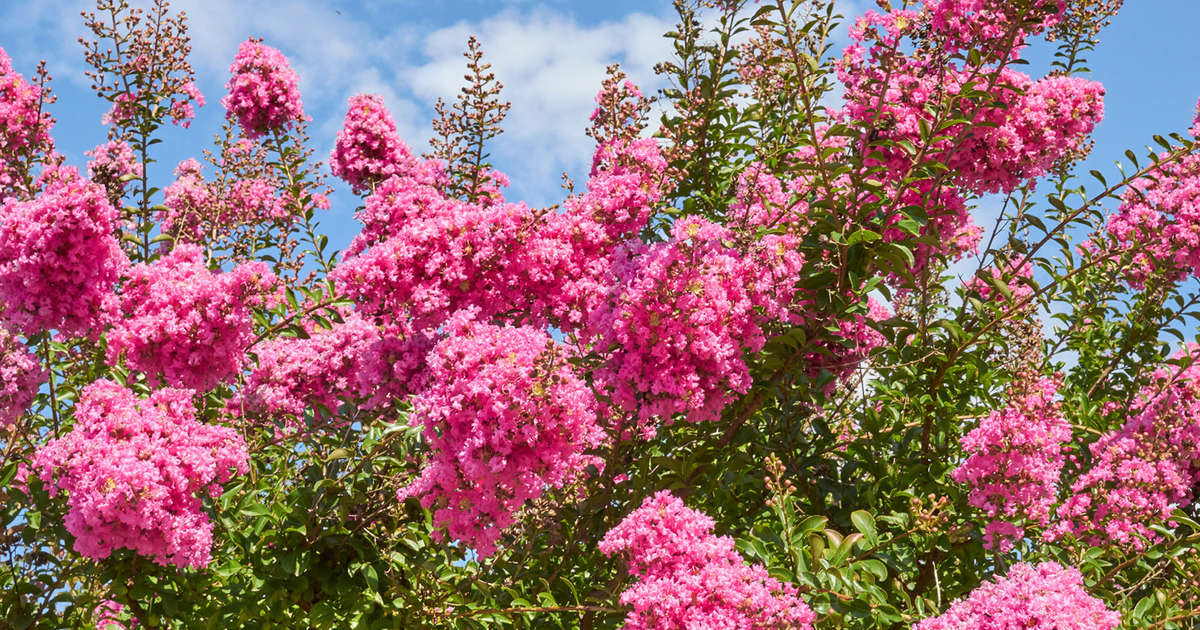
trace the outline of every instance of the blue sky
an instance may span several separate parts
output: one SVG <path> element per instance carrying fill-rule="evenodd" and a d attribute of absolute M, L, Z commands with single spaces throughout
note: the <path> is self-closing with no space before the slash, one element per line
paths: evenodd
<path fill-rule="evenodd" d="M 1152 142 L 1151 134 L 1173 132 L 1185 133 L 1191 124 L 1200 92 L 1200 67 L 1195 24 L 1200 23 L 1200 3 L 1193 0 L 1126 0 L 1125 8 L 1102 35 L 1101 45 L 1089 58 L 1092 77 L 1106 85 L 1106 118 L 1095 133 L 1096 147 L 1089 162 L 1107 171 L 1126 148 L 1138 148 Z"/>
<path fill-rule="evenodd" d="M 301 0 L 179 0 L 173 4 L 190 14 L 198 84 L 208 99 L 191 130 L 170 130 L 153 173 L 164 186 L 175 163 L 209 146 L 223 114 L 219 105 L 228 68 L 239 41 L 258 35 L 289 56 L 301 77 L 305 109 L 313 118 L 312 134 L 319 159 L 326 156 L 342 120 L 346 98 L 357 92 L 382 93 L 406 141 L 419 151 L 425 148 L 434 99 L 456 94 L 463 72 L 461 53 L 468 33 L 477 33 L 513 107 L 504 134 L 494 146 L 495 162 L 514 179 L 510 197 L 539 205 L 560 201 L 559 174 L 565 169 L 581 181 L 590 162 L 590 141 L 583 133 L 605 65 L 619 61 L 644 88 L 658 87 L 650 67 L 670 50 L 661 33 L 675 24 L 670 2 L 550 0 L 335 1 Z M 1087 167 L 1113 173 L 1112 161 L 1128 149 L 1148 144 L 1151 134 L 1185 130 L 1189 126 L 1200 90 L 1200 64 L 1196 63 L 1194 25 L 1200 22 L 1200 2 L 1189 0 L 1130 0 L 1092 57 L 1093 76 L 1107 85 L 1106 118 L 1096 133 L 1097 146 Z M 59 101 L 51 109 L 59 121 L 54 135 L 70 162 L 84 164 L 83 152 L 105 140 L 99 117 L 108 108 L 89 91 L 77 38 L 84 34 L 79 12 L 92 6 L 87 0 L 47 0 L 35 2 L 6 2 L 0 9 L 0 42 L 26 76 L 40 58 L 49 60 Z M 357 229 L 351 215 L 357 201 L 341 188 L 323 222 L 335 245 L 343 246 Z M 872 2 L 846 0 L 842 12 L 851 16 Z M 1046 67 L 1035 49 L 1029 71 L 1035 74 Z"/>

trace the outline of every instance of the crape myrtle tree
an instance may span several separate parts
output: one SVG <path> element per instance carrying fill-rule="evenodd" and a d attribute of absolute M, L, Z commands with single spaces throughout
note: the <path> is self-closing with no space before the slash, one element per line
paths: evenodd
<path fill-rule="evenodd" d="M 327 165 L 314 160 L 296 75 L 282 53 L 256 38 L 242 43 L 229 69 L 223 132 L 160 183 L 147 178 L 165 124 L 187 125 L 206 98 L 194 87 L 185 17 L 158 0 L 145 10 L 100 0 L 83 47 L 95 93 L 109 104 L 107 139 L 76 166 L 55 150 L 49 78 L 42 67 L 22 74 L 0 53 L 0 516 L 0 627 L 765 629 L 786 628 L 1046 629 L 1189 628 L 1200 613 L 1195 495 L 1200 476 L 1200 348 L 1188 341 L 1200 311 L 1200 124 L 1121 158 L 1114 172 L 1075 173 L 1103 111 L 1104 87 L 1087 78 L 1086 57 L 1120 0 L 893 0 L 849 19 L 849 45 L 836 48 L 830 35 L 843 19 L 829 0 L 681 1 L 657 109 L 615 66 L 601 86 L 588 132 L 596 144 L 589 178 L 550 208 L 507 200 L 508 179 L 487 161 L 508 107 L 475 39 L 467 43 L 467 83 L 456 99 L 438 103 L 430 154 L 417 155 L 401 139 L 381 97 L 353 94 Z M 332 175 L 359 194 L 361 233 L 336 253 L 318 228 Z M 1020 54 L 1036 38 L 1056 49 L 1050 67 L 1036 70 Z M 974 209 L 985 195 L 1003 202 L 995 224 L 977 225 Z M 971 262 L 964 282 L 950 271 Z"/>

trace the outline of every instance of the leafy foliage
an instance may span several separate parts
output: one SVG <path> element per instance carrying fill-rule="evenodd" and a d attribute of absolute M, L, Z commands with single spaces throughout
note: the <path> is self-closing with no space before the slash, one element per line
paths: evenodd
<path fill-rule="evenodd" d="M 205 569 L 159 565 L 123 547 L 100 561 L 81 556 L 64 524 L 68 503 L 27 469 L 39 448 L 73 430 L 75 406 L 85 386 L 106 378 L 146 399 L 154 383 L 107 347 L 106 333 L 72 336 L 29 330 L 23 342 L 49 372 L 33 404 L 13 427 L 0 426 L 0 628 L 87 627 L 109 599 L 147 628 L 613 628 L 627 618 L 620 595 L 637 582 L 623 559 L 602 554 L 599 541 L 647 499 L 665 490 L 712 519 L 716 535 L 733 537 L 739 557 L 793 588 L 824 628 L 905 628 L 937 615 L 1020 562 L 1077 567 L 1085 590 L 1132 627 L 1192 628 L 1200 602 L 1196 478 L 1141 546 L 1045 535 L 1044 523 L 1030 521 L 1010 552 L 987 545 L 983 526 L 992 519 L 951 475 L 967 458 L 961 439 L 1039 379 L 1059 382 L 1055 408 L 1072 433 L 1053 502 L 1060 505 L 1098 457 L 1088 446 L 1119 430 L 1165 388 L 1185 388 L 1200 307 L 1197 279 L 1161 259 L 1143 279 L 1148 242 L 1109 238 L 1108 218 L 1138 190 L 1196 154 L 1196 138 L 1171 133 L 1144 157 L 1128 151 L 1113 173 L 1077 174 L 1075 166 L 1090 148 L 1084 132 L 1047 157 L 1004 166 L 997 222 L 969 234 L 971 211 L 987 194 L 963 154 L 985 161 L 1000 127 L 1021 127 L 1028 97 L 1046 84 L 1012 81 L 1024 37 L 1043 31 L 1056 45 L 1055 80 L 1080 75 L 1116 0 L 985 2 L 971 29 L 999 25 L 999 37 L 953 40 L 930 15 L 970 4 L 944 0 L 895 9 L 886 1 L 851 32 L 868 54 L 857 79 L 851 54 L 835 49 L 832 35 L 844 20 L 831 0 L 675 0 L 680 22 L 667 36 L 675 54 L 657 67 L 668 82 L 655 144 L 665 161 L 634 160 L 649 103 L 612 68 L 590 133 L 599 143 L 593 190 L 546 211 L 506 202 L 487 153 L 509 108 L 475 38 L 468 41 L 466 86 L 452 106 L 439 101 L 432 155 L 410 188 L 369 185 L 409 204 L 372 230 L 448 227 L 475 275 L 440 288 L 457 299 L 501 285 L 505 299 L 467 306 L 489 326 L 540 325 L 558 346 L 556 369 L 573 369 L 594 397 L 605 439 L 588 439 L 579 476 L 537 485 L 489 554 L 438 535 L 443 525 L 418 497 L 398 498 L 446 441 L 437 427 L 410 426 L 411 399 L 382 384 L 424 338 L 450 332 L 404 328 L 416 296 L 397 296 L 387 313 L 358 313 L 378 329 L 378 380 L 286 417 L 236 408 L 246 373 L 194 394 L 199 421 L 236 427 L 250 452 L 250 471 L 200 498 L 213 526 L 212 560 Z M 651 390 L 616 399 L 606 380 L 622 377 L 604 363 L 620 353 L 583 333 L 624 263 L 685 246 L 759 264 L 729 281 L 756 298 L 738 304 L 734 349 L 721 365 L 745 365 L 746 391 L 717 391 L 717 419 L 692 423 L 682 414 L 636 415 Z M 226 203 L 242 181 L 267 181 L 283 211 L 266 221 L 232 221 L 214 210 L 196 223 L 209 268 L 258 259 L 285 281 L 278 298 L 253 308 L 248 371 L 263 340 L 306 339 L 344 324 L 354 306 L 329 275 L 346 259 L 330 249 L 316 222 L 328 191 L 300 117 L 251 138 L 231 120 L 208 159 L 218 174 L 199 187 Z M 150 165 L 159 127 L 193 101 L 185 22 L 158 0 L 146 14 L 106 0 L 86 20 L 99 41 L 84 44 L 98 95 L 115 105 L 112 135 L 127 142 L 139 164 Z M 144 170 L 121 176 L 122 247 L 133 263 L 151 263 L 188 238 L 161 228 L 166 206 Z M 652 305 L 645 329 L 701 318 L 669 301 L 707 294 L 704 264 L 675 265 L 684 281 L 625 309 Z M 595 200 L 626 180 L 642 193 L 623 234 Z M 595 263 L 599 298 L 584 272 L 569 278 L 536 267 L 558 251 L 547 242 Z M 42 156 L 13 158 L 15 199 L 32 200 Z M 578 289 L 568 309 L 545 308 L 547 280 Z M 514 362 L 505 365 L 535 401 L 551 392 Z M 1094 97 L 1072 115 L 1074 121 L 1096 114 Z M 142 54 L 170 57 L 166 65 L 137 63 Z M 502 419 L 529 412 L 495 403 Z M 358 216 L 390 206 L 374 197 Z M 897 76 L 930 89 L 905 92 Z M 713 319 L 731 327 L 728 307 Z M 979 267 L 958 278 L 964 259 Z M 761 344 L 742 332 L 761 327 Z"/>

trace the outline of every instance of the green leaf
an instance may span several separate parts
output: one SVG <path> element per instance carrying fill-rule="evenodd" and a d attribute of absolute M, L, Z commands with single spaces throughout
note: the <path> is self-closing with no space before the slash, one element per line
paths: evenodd
<path fill-rule="evenodd" d="M 988 280 L 990 285 L 992 286 L 1007 300 L 1012 299 L 1012 293 L 1007 283 L 1000 277 L 994 274 L 988 274 Z"/>
<path fill-rule="evenodd" d="M 871 514 L 863 510 L 857 510 L 851 514 L 851 520 L 855 528 L 862 533 L 869 547 L 874 547 L 878 545 L 878 538 L 875 520 Z"/>
<path fill-rule="evenodd" d="M 808 516 L 798 524 L 798 534 L 804 534 L 818 532 L 822 531 L 828 522 L 827 518 L 823 516 Z"/>
<path fill-rule="evenodd" d="M 881 560 L 871 558 L 859 562 L 857 566 L 874 576 L 880 581 L 886 580 L 888 573 L 887 567 Z"/>
<path fill-rule="evenodd" d="M 374 567 L 370 564 L 365 564 L 362 570 L 362 574 L 369 588 L 370 588 L 374 591 L 378 591 L 379 587 L 379 581 L 378 574 Z"/>
<path fill-rule="evenodd" d="M 1133 609 L 1133 617 L 1136 619 L 1143 619 L 1148 611 L 1154 606 L 1155 600 L 1152 595 L 1148 595 L 1141 598 Z"/>
<path fill-rule="evenodd" d="M 257 517 L 267 516 L 270 512 L 269 508 L 261 504 L 251 504 L 251 505 L 241 508 L 240 513 L 246 516 Z"/>
<path fill-rule="evenodd" d="M 882 237 L 879 233 L 866 229 L 860 229 L 849 236 L 847 240 L 847 245 L 854 245 L 863 242 L 873 242 L 881 239 Z"/>

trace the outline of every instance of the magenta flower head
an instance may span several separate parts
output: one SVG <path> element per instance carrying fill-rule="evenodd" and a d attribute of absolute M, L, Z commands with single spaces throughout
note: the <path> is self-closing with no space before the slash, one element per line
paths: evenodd
<path fill-rule="evenodd" d="M 40 386 L 48 378 L 48 373 L 39 363 L 37 358 L 14 332 L 0 325 L 0 427 L 18 422 L 24 413 L 33 405 Z"/>
<path fill-rule="evenodd" d="M 105 599 L 92 611 L 96 630 L 127 630 L 137 627 L 137 620 L 128 614 L 124 605 L 111 599 Z"/>
<path fill-rule="evenodd" d="M 298 85 L 299 77 L 291 68 L 287 59 L 280 51 L 252 38 L 242 43 L 230 69 L 232 77 L 226 86 L 230 93 L 221 101 L 230 117 L 235 119 L 247 137 L 254 139 L 270 132 L 287 128 L 304 117 Z"/>
<path fill-rule="evenodd" d="M 110 202 L 117 207 L 129 181 L 144 176 L 144 166 L 136 160 L 132 148 L 124 141 L 114 140 L 98 146 L 84 154 L 91 158 L 87 166 L 88 176 L 92 181 L 105 187 L 108 192 Z"/>
<path fill-rule="evenodd" d="M 104 187 L 82 178 L 73 167 L 53 167 L 44 172 L 37 185 L 40 191 L 36 198 L 28 201 L 9 200 L 0 209 L 0 301 L 4 320 L 27 336 L 52 329 L 67 335 L 82 335 L 92 332 L 111 294 L 119 274 L 129 263 L 115 236 L 118 212 L 109 201 Z"/>
<path fill-rule="evenodd" d="M 1014 566 L 1005 577 L 986 582 L 963 599 L 956 602 L 941 616 L 926 619 L 914 626 L 914 630 L 986 630 L 1006 628 L 1022 628 L 1036 630 L 1116 630 L 1121 617 L 1106 608 L 1102 601 L 1089 595 L 1084 588 L 1082 576 L 1077 569 L 1064 567 L 1052 561 L 1036 565 L 1021 563 Z"/>
<path fill-rule="evenodd" d="M 688 507 L 669 491 L 663 490 L 645 500 L 643 504 L 607 533 L 598 546 L 603 554 L 623 558 L 636 582 L 621 593 L 620 602 L 629 609 L 623 628 L 627 630 L 683 630 L 705 628 L 769 628 L 781 630 L 812 630 L 815 614 L 799 596 L 796 587 L 771 577 L 762 564 L 747 565 L 738 553 L 733 538 L 714 535 L 714 520 L 702 512 Z"/>
<path fill-rule="evenodd" d="M 645 246 L 637 245 L 622 251 L 612 266 L 613 295 L 592 311 L 584 332 L 600 348 L 608 349 L 605 364 L 595 372 L 597 381 L 607 388 L 612 402 L 637 416 L 637 427 L 646 436 L 653 435 L 659 422 L 669 424 L 678 413 L 691 423 L 716 420 L 725 406 L 750 387 L 749 371 L 743 358 L 744 349 L 756 353 L 766 343 L 755 312 L 757 293 L 748 289 L 744 279 L 760 274 L 750 262 L 722 243 L 731 237 L 727 228 L 693 216 L 675 222 L 671 242 Z"/>
<path fill-rule="evenodd" d="M 334 175 L 344 180 L 359 194 L 372 190 L 376 185 L 394 175 L 408 175 L 416 166 L 416 160 L 399 136 L 392 116 L 384 106 L 381 96 L 369 94 L 360 94 L 351 97 L 343 129 L 338 133 L 336 143 L 330 157 L 330 166 Z"/>
<path fill-rule="evenodd" d="M 357 375 L 374 345 L 380 342 L 380 334 L 374 325 L 355 312 L 344 314 L 345 320 L 329 329 L 307 325 L 305 338 L 281 338 L 268 340 L 257 347 L 258 367 L 249 376 L 239 403 L 247 410 L 301 419 L 306 411 L 318 405 L 332 411 L 338 409 L 338 397 L 351 392 L 357 384 Z"/>
<path fill-rule="evenodd" d="M 1131 182 L 1121 197 L 1122 202 L 1116 214 L 1110 216 L 1106 228 L 1113 251 L 1129 257 L 1129 267 L 1124 271 L 1125 281 L 1134 288 L 1144 288 L 1148 280 L 1157 276 L 1171 282 L 1181 282 L 1190 277 L 1200 277 L 1200 243 L 1196 236 L 1200 231 L 1200 204 L 1196 203 L 1200 187 L 1200 155 L 1192 154 L 1174 162 L 1167 161 L 1153 176 L 1140 177 Z"/>
<path fill-rule="evenodd" d="M 52 98 L 37 82 L 30 82 L 13 69 L 10 58 L 4 49 L 0 47 L 0 196 L 7 196 L 22 178 L 21 170 L 27 168 L 30 160 L 40 160 L 54 153 L 54 141 L 50 134 L 55 121 L 42 106 L 44 100 Z"/>
<path fill-rule="evenodd" d="M 244 263 L 227 272 L 214 273 L 206 267 L 203 251 L 197 246 L 186 244 L 177 247 L 166 256 L 151 263 L 140 263 L 131 267 L 111 317 L 112 326 L 108 336 L 108 360 L 113 366 L 123 357 L 128 367 L 146 374 L 151 383 L 206 391 L 238 373 L 246 359 L 245 353 L 253 339 L 252 310 L 257 307 L 268 307 L 276 297 L 278 280 L 264 263 L 257 261 Z"/>
<path fill-rule="evenodd" d="M 191 390 L 161 389 L 144 398 L 114 381 L 100 380 L 82 389 L 75 411 L 75 428 L 62 438 L 52 440 L 37 452 L 33 466 L 52 494 L 67 493 L 66 529 L 75 537 L 74 550 L 92 559 L 105 559 L 117 548 L 128 548 L 163 566 L 204 567 L 210 562 L 213 528 L 202 502 L 202 496 L 219 497 L 222 484 L 248 471 L 248 455 L 242 437 L 232 428 L 204 423 L 198 419 Z"/>
<path fill-rule="evenodd" d="M 588 466 L 602 463 L 587 452 L 603 443 L 594 394 L 572 370 L 568 352 L 556 344 L 544 331 L 527 327 L 496 326 L 475 321 L 471 312 L 458 312 L 444 325 L 449 335 L 428 352 L 428 387 L 413 398 L 411 424 L 422 425 L 432 454 L 420 476 L 398 492 L 398 499 L 416 498 L 433 513 L 435 541 L 448 536 L 462 541 L 484 558 L 492 555 L 503 530 L 515 522 L 517 514 L 527 501 L 537 499 L 549 488 L 561 488 L 585 475 Z"/>
<path fill-rule="evenodd" d="M 1193 361 L 1181 371 L 1169 363 L 1155 371 L 1152 381 L 1141 389 L 1123 426 L 1102 436 L 1088 447 L 1091 453 L 1090 468 L 1073 482 L 1070 495 L 1058 508 L 1056 521 L 1047 535 L 1047 540 L 1056 541 L 1067 535 L 1093 546 L 1112 546 L 1140 551 L 1162 539 L 1153 527 L 1157 522 L 1172 525 L 1172 515 L 1177 507 L 1191 505 L 1200 477 L 1200 365 L 1193 362 L 1200 347 L 1190 343 L 1175 354 L 1175 362 Z M 1122 409 L 1119 404 L 1112 402 L 1106 414 Z"/>
<path fill-rule="evenodd" d="M 1015 525 L 1015 521 L 1027 521 L 1044 527 L 1049 524 L 1051 508 L 1057 495 L 1058 482 L 1067 456 L 1067 443 L 1071 437 L 1071 425 L 1064 417 L 1055 398 L 1059 385 L 1057 379 L 1046 378 L 1022 385 L 1027 391 L 1014 397 L 1010 405 L 983 418 L 976 427 L 962 438 L 961 444 L 966 460 L 950 474 L 954 480 L 969 487 L 969 503 L 985 512 L 992 520 L 985 528 L 985 547 L 1007 552 L 1024 534 L 1024 529 Z"/>

